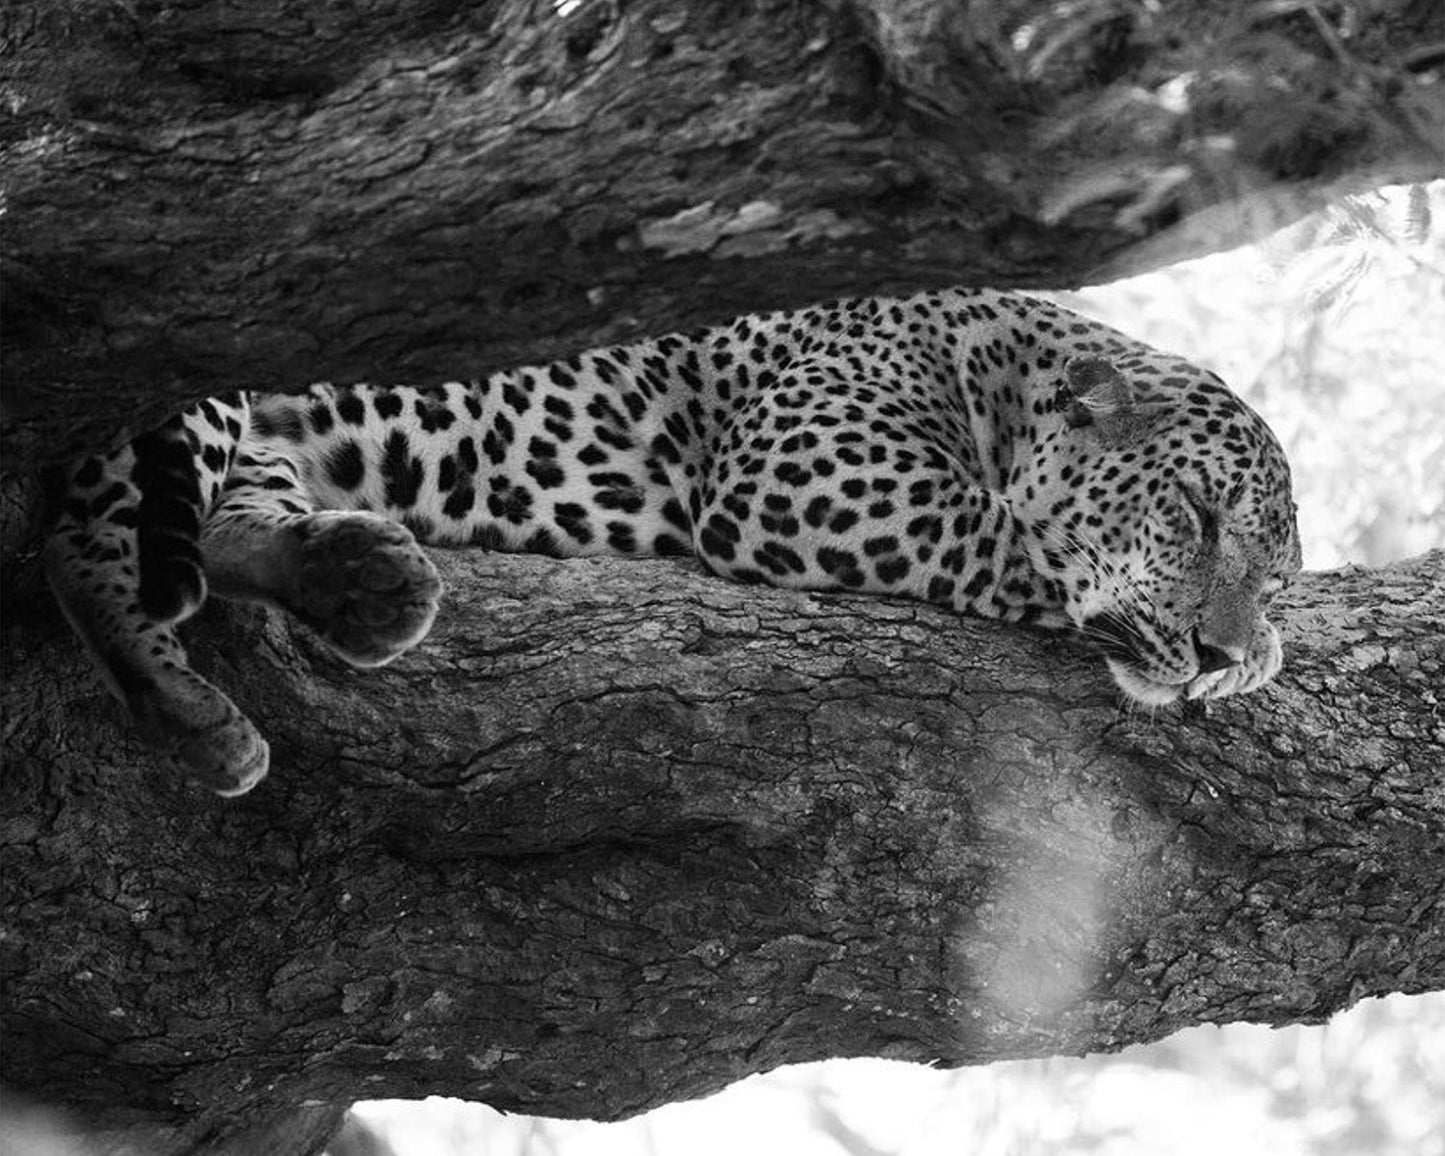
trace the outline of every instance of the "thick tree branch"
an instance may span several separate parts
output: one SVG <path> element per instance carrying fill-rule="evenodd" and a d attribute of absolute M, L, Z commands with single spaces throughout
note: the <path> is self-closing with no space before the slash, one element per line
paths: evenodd
<path fill-rule="evenodd" d="M 439 380 L 785 304 L 951 283 L 1060 286 L 1237 243 L 1315 206 L 1329 192 L 1440 171 L 1445 118 L 1437 59 L 1407 54 L 1440 38 L 1430 4 L 1376 4 L 1370 21 L 1331 36 L 1295 8 L 1181 0 L 1161 6 L 1076 5 L 1053 15 L 1034 4 L 879 0 L 678 5 L 670 0 L 583 4 L 563 19 L 546 0 L 440 5 L 401 0 L 323 3 L 88 5 L 22 0 L 5 10 L 0 84 L 13 115 L 4 134 L 5 470 L 12 471 L 131 426 L 152 424 L 195 397 L 243 386 L 286 390 L 319 379 Z"/>
<path fill-rule="evenodd" d="M 784 1063 L 836 1055 L 881 1055 L 951 1064 L 1119 1048 L 1204 1021 L 1314 1022 L 1364 995 L 1445 985 L 1445 800 L 1438 789 L 1445 760 L 1445 556 L 1437 552 L 1385 570 L 1306 575 L 1282 609 L 1288 667 L 1272 688 L 1200 710 L 1121 714 L 1100 663 L 1071 642 L 908 603 L 725 585 L 684 564 L 543 560 L 474 553 L 438 556 L 451 590 L 432 639 L 392 668 L 361 674 L 338 668 L 273 614 L 216 611 L 194 630 L 195 654 L 271 732 L 276 769 L 252 797 L 224 803 L 165 777 L 125 735 L 73 644 L 39 614 L 10 614 L 5 630 L 4 1079 L 105 1112 L 216 1119 L 365 1096 L 457 1095 L 524 1112 L 617 1118 Z"/>

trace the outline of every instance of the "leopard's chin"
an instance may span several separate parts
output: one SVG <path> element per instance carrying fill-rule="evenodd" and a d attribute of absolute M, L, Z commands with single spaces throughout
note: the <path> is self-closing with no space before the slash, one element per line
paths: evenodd
<path fill-rule="evenodd" d="M 1127 699 L 1138 704 L 1151 707 L 1165 706 L 1189 695 L 1191 682 L 1200 680 L 1191 678 L 1178 682 L 1165 682 L 1146 675 L 1133 666 L 1116 658 L 1108 657 L 1106 663 L 1115 682 Z"/>
<path fill-rule="evenodd" d="M 1256 630 L 1253 648 L 1242 663 L 1219 670 L 1201 673 L 1196 670 L 1181 674 L 1176 678 L 1161 678 L 1144 672 L 1131 662 L 1107 655 L 1106 662 L 1116 684 L 1129 701 L 1152 708 L 1164 706 L 1182 699 L 1192 700 L 1221 698 L 1251 692 L 1271 681 L 1282 667 L 1282 648 L 1277 629 L 1262 619 Z"/>

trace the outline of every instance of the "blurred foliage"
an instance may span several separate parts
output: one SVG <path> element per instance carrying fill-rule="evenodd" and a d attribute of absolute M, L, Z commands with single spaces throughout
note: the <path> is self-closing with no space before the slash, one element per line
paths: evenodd
<path fill-rule="evenodd" d="M 1064 98 L 1047 132 L 1031 142 L 1035 162 L 1068 174 L 1044 206 L 1046 217 L 1081 219 L 1113 209 L 1114 223 L 1144 233 L 1208 206 L 1253 201 L 1252 213 L 1287 221 L 1314 191 L 1307 182 L 1359 168 L 1358 152 L 1419 157 L 1418 172 L 1440 166 L 1445 138 L 1445 107 L 1438 76 L 1445 47 L 1445 12 L 1403 0 L 1243 0 L 1215 4 L 1182 0 L 996 0 L 957 7 L 974 34 L 1021 82 Z M 1422 44 L 1405 55 L 1390 47 L 1391 29 L 1418 28 Z M 1100 139 L 1114 141 L 1101 164 L 1078 169 L 1070 159 L 1098 152 Z"/>
<path fill-rule="evenodd" d="M 1031 1061 L 944 1072 L 906 1064 L 858 1060 L 803 1066 L 749 1079 L 708 1100 L 669 1106 L 633 1121 L 608 1125 L 515 1118 L 457 1101 L 361 1104 L 357 1113 L 402 1156 L 732 1156 L 739 1151 L 814 1156 L 1217 1156 L 1445 1156 L 1445 994 L 1368 1000 L 1320 1027 L 1205 1026 L 1111 1056 Z M 1279 234 L 1267 244 L 1056 299 L 1157 345 L 1178 350 L 1219 372 L 1272 423 L 1294 462 L 1307 566 L 1378 564 L 1445 543 L 1445 233 L 1445 181 L 1354 197 Z"/>

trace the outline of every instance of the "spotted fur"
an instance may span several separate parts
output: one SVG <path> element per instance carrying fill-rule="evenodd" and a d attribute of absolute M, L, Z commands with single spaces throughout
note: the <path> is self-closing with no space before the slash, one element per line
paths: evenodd
<path fill-rule="evenodd" d="M 351 663 L 389 662 L 426 634 L 441 588 L 417 542 L 549 554 L 696 555 L 709 570 L 734 581 L 907 595 L 984 616 L 1077 628 L 1096 642 L 1124 694 L 1147 705 L 1250 691 L 1272 678 L 1282 662 L 1277 632 L 1263 617 L 1267 599 L 1300 567 L 1288 464 L 1269 428 L 1212 374 L 1046 302 L 992 291 L 949 291 L 899 299 L 862 299 L 767 315 L 433 388 L 315 385 L 302 394 L 214 398 L 113 454 L 77 464 L 47 556 L 61 604 L 146 735 L 195 777 L 228 794 L 247 790 L 266 772 L 266 743 L 223 694 L 190 670 L 173 627 L 200 604 L 206 589 L 289 609 Z"/>

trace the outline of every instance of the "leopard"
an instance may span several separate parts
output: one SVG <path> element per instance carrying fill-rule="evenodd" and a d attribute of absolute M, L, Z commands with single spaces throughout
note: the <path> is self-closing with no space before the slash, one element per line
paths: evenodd
<path fill-rule="evenodd" d="M 211 594 L 286 610 L 344 662 L 364 668 L 392 662 L 427 636 L 443 591 L 427 548 L 467 547 L 553 556 L 690 556 L 718 578 L 794 589 L 912 598 L 968 614 L 1073 633 L 1096 649 L 1125 704 L 1158 709 L 1256 691 L 1282 668 L 1281 638 L 1266 610 L 1302 565 L 1290 470 L 1283 448 L 1263 419 L 1213 373 L 1043 298 L 1016 291 L 964 288 L 837 301 L 765 313 L 438 385 L 314 384 L 300 392 L 243 392 L 206 398 L 153 430 L 67 465 L 43 561 L 60 607 L 142 739 L 180 774 L 227 797 L 249 791 L 267 775 L 271 755 L 263 734 L 226 694 L 191 667 L 177 629 Z"/>

